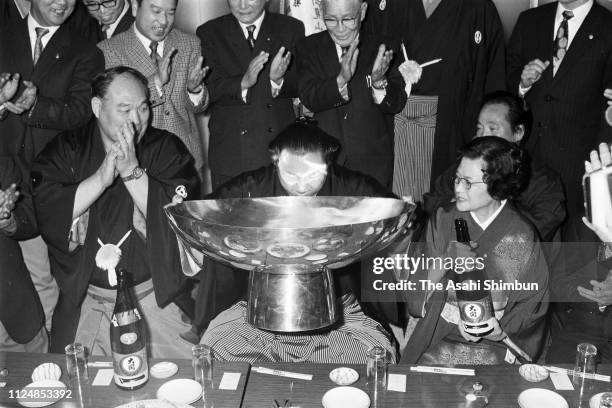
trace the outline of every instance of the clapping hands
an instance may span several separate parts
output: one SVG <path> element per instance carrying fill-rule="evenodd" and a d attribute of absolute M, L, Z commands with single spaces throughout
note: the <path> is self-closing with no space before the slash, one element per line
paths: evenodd
<path fill-rule="evenodd" d="M 19 85 L 19 80 L 20 76 L 19 74 L 1 73 L 0 76 L 0 104 L 8 101 L 12 99 L 16 93 Z"/>
<path fill-rule="evenodd" d="M 37 97 L 38 89 L 32 82 L 28 81 L 22 81 L 25 87 L 22 92 L 17 98 L 14 102 L 6 102 L 5 105 L 8 111 L 15 114 L 20 115 L 25 112 L 30 110 L 34 105 Z"/>
<path fill-rule="evenodd" d="M 203 84 L 202 84 L 205 77 L 209 70 L 209 66 L 202 67 L 203 62 L 204 60 L 202 56 L 200 56 L 197 61 L 195 65 L 190 69 L 189 75 L 187 81 L 187 88 L 189 92 L 194 93 L 199 93 Z"/>

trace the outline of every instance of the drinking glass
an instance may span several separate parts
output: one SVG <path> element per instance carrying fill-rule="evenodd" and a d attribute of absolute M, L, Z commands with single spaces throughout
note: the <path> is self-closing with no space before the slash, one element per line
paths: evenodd
<path fill-rule="evenodd" d="M 88 380 L 87 359 L 86 361 L 85 350 L 82 344 L 77 342 L 68 344 L 65 348 L 67 375 L 70 380 L 77 380 L 79 383 L 83 380 Z"/>
<path fill-rule="evenodd" d="M 212 388 L 212 352 L 210 348 L 201 344 L 192 346 L 192 364 L 194 371 L 194 379 L 202 385 L 203 393 L 207 389 Z"/>
<path fill-rule="evenodd" d="M 596 357 L 597 353 L 597 348 L 593 345 L 589 343 L 580 343 L 577 347 L 576 358 L 576 362 L 574 368 L 574 372 L 573 379 L 574 383 L 578 383 L 582 377 L 583 379 L 583 374 L 594 374 L 595 372 Z"/>

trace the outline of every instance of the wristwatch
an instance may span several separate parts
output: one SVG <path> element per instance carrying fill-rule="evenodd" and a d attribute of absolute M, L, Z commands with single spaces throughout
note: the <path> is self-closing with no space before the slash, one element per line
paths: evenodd
<path fill-rule="evenodd" d="M 132 180 L 139 179 L 144 174 L 144 170 L 141 168 L 137 166 L 132 170 L 131 174 L 125 177 L 122 177 L 122 182 L 127 182 Z"/>

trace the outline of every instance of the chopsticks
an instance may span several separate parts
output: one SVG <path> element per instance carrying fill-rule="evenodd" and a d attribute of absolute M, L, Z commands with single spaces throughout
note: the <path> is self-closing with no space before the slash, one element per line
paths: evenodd
<path fill-rule="evenodd" d="M 419 366 L 410 367 L 410 371 L 417 372 L 430 373 L 445 374 L 456 375 L 475 376 L 475 369 L 466 369 L 446 367 Z"/>
<path fill-rule="evenodd" d="M 611 377 L 607 375 L 575 372 L 574 370 L 559 367 L 551 366 L 542 366 L 547 370 L 552 372 L 563 373 L 570 375 L 577 375 L 589 379 L 606 382 L 611 382 Z"/>
<path fill-rule="evenodd" d="M 444 59 L 440 58 L 436 58 L 438 59 L 434 59 L 421 64 L 419 64 L 421 68 L 427 67 L 427 66 L 435 64 L 440 62 Z M 405 61 L 407 61 L 409 60 L 405 46 L 402 42 L 401 44 L 401 48 Z"/>

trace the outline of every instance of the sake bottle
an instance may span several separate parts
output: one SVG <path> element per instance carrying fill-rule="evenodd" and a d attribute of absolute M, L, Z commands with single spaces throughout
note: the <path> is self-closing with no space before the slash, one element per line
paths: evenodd
<path fill-rule="evenodd" d="M 490 291 L 484 289 L 487 276 L 484 268 L 480 269 L 476 267 L 470 271 L 459 274 L 455 272 L 453 280 L 457 289 L 455 290 L 460 312 L 460 318 L 466 332 L 473 336 L 480 337 L 485 336 L 493 331 L 493 326 L 488 322 L 494 317 L 494 311 Z M 466 221 L 461 218 L 455 219 L 455 225 L 457 241 L 469 245 L 470 239 L 469 233 Z"/>
<path fill-rule="evenodd" d="M 111 321 L 110 331 L 111 349 L 113 357 L 114 379 L 116 385 L 121 389 L 132 390 L 139 388 L 147 382 L 149 377 L 145 321 L 142 318 L 136 306 L 130 291 L 130 276 L 123 267 L 117 270 L 117 279 L 118 283 L 116 301 Z"/>

